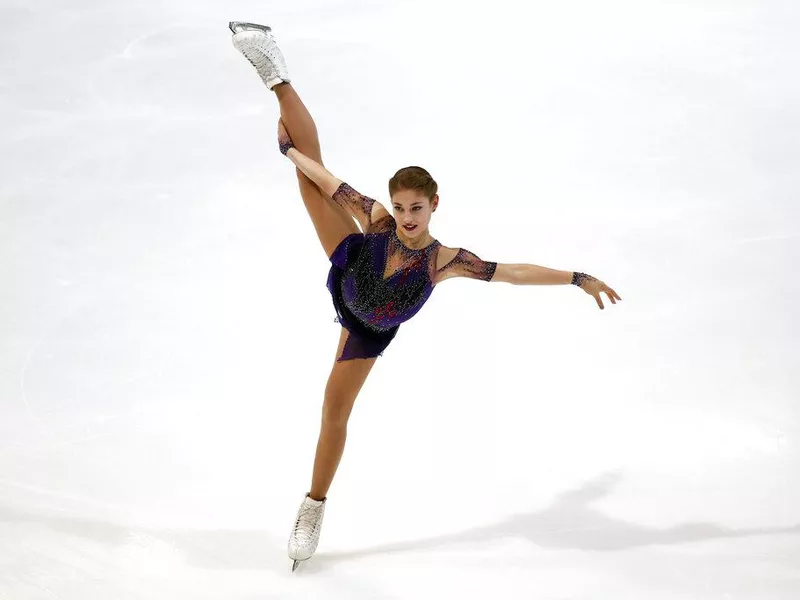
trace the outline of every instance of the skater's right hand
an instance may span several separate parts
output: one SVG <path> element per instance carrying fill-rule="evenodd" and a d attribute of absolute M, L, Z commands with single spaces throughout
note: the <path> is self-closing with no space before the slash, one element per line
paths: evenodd
<path fill-rule="evenodd" d="M 287 155 L 289 149 L 295 147 L 281 119 L 279 117 L 278 124 L 278 134 L 279 148 L 282 154 Z"/>

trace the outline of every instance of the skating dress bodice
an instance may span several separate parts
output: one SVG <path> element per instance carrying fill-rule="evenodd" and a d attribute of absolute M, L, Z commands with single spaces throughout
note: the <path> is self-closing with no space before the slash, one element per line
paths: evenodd
<path fill-rule="evenodd" d="M 333 196 L 334 201 L 349 208 L 364 219 L 367 226 L 365 233 L 350 234 L 341 242 L 330 258 L 332 265 L 328 283 L 338 315 L 337 320 L 355 334 L 368 340 L 353 341 L 343 352 L 342 359 L 359 357 L 353 353 L 375 356 L 374 350 L 380 347 L 378 355 L 394 336 L 399 325 L 416 315 L 430 296 L 436 284 L 443 279 L 456 275 L 490 281 L 498 263 L 485 261 L 461 247 L 455 257 L 440 269 L 436 268 L 438 253 L 441 245 L 436 239 L 426 247 L 418 249 L 409 248 L 398 238 L 396 220 L 389 214 L 373 223 L 369 217 L 375 200 L 358 193 L 346 183 L 342 183 Z"/>

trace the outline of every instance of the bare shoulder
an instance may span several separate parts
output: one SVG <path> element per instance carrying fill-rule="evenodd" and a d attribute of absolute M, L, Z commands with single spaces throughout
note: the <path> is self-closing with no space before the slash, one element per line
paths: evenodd
<path fill-rule="evenodd" d="M 453 248 L 442 245 L 440 245 L 437 258 L 436 265 L 436 270 L 438 271 L 451 262 L 455 258 L 459 251 L 459 248 Z"/>

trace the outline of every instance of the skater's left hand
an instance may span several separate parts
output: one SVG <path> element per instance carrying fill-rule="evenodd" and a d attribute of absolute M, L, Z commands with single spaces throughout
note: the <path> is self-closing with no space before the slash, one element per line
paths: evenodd
<path fill-rule="evenodd" d="M 281 119 L 279 117 L 278 124 L 278 134 L 279 148 L 282 154 L 287 155 L 289 149 L 295 147 Z"/>
<path fill-rule="evenodd" d="M 585 276 L 585 278 L 579 285 L 580 288 L 590 295 L 594 297 L 600 309 L 604 309 L 604 305 L 600 295 L 601 292 L 606 294 L 612 303 L 612 304 L 616 304 L 616 300 L 622 300 L 616 292 L 602 281 L 590 276 Z"/>

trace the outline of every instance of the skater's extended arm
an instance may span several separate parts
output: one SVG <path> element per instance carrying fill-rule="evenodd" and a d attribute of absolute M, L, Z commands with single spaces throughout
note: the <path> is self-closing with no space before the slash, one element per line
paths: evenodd
<path fill-rule="evenodd" d="M 518 285 L 565 285 L 572 283 L 573 272 L 552 269 L 532 264 L 506 264 L 500 263 L 497 267 L 495 275 L 492 281 L 501 281 Z"/>
<path fill-rule="evenodd" d="M 605 309 L 600 295 L 601 292 L 605 293 L 614 305 L 617 300 L 621 300 L 617 293 L 603 282 L 585 273 L 557 270 L 532 264 L 498 264 L 492 281 L 502 281 L 518 285 L 565 285 L 570 284 L 578 286 L 588 294 L 594 297 L 600 309 Z"/>

